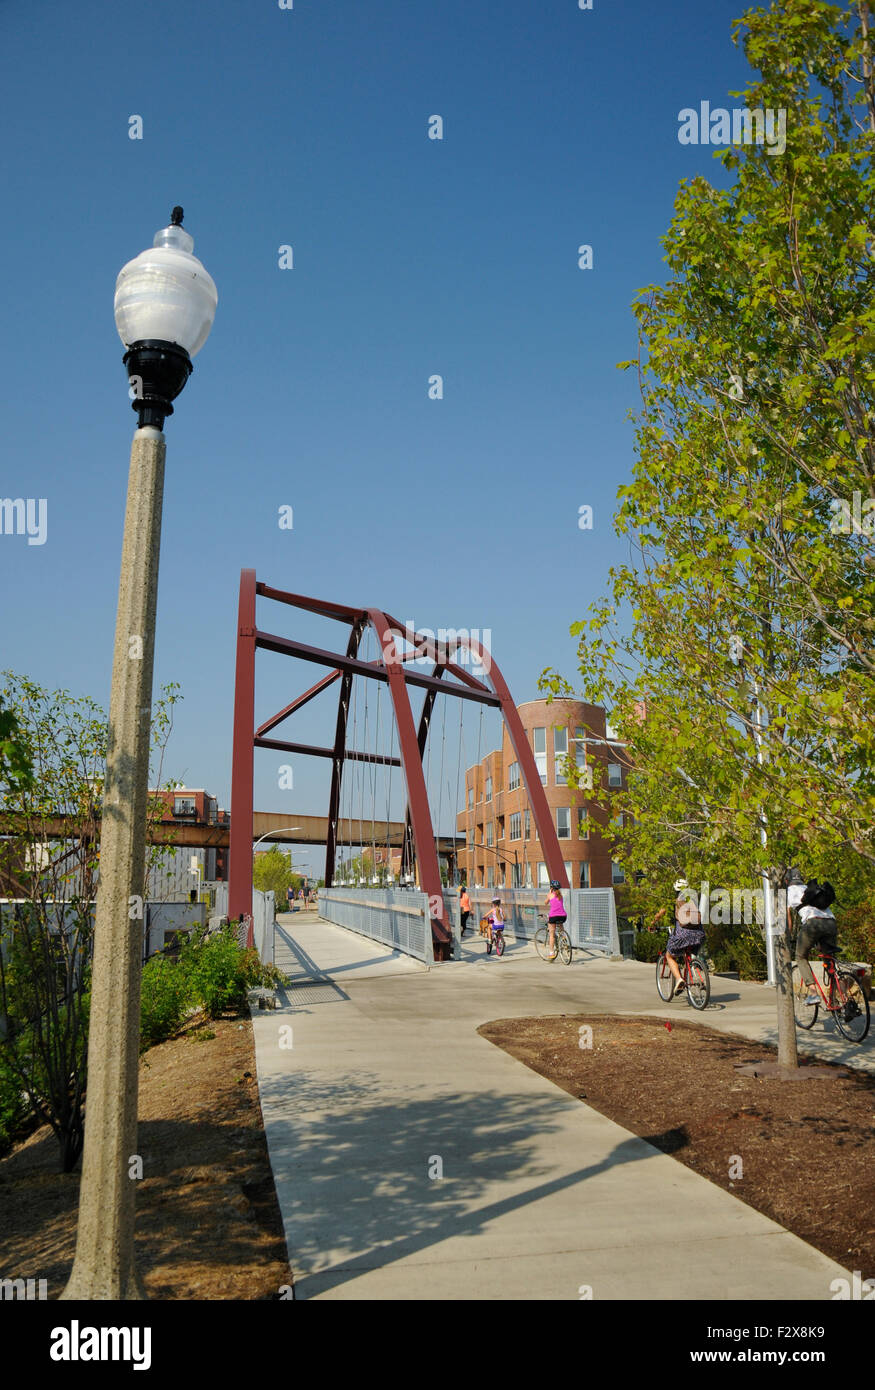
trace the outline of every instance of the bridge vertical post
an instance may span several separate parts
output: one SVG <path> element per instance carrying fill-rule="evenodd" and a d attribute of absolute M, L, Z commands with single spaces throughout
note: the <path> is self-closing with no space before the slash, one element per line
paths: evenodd
<path fill-rule="evenodd" d="M 406 785 L 410 825 L 412 830 L 421 890 L 429 897 L 431 934 L 436 959 L 445 959 L 452 942 L 452 932 L 445 920 L 442 881 L 418 739 L 401 661 L 398 657 L 390 621 L 384 612 L 374 608 L 366 610 L 376 635 L 388 681 L 398 735 L 399 749 Z"/>
<path fill-rule="evenodd" d="M 231 920 L 252 914 L 254 732 L 255 728 L 256 571 L 244 568 L 240 578 L 236 656 L 229 850 L 229 879 L 228 912 Z"/>

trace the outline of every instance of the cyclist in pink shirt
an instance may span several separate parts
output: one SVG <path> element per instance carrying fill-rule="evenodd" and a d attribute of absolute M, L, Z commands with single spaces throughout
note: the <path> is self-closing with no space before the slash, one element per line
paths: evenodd
<path fill-rule="evenodd" d="M 551 960 L 556 955 L 555 932 L 557 922 L 564 925 L 567 915 L 560 886 L 558 880 L 551 880 L 551 892 L 547 902 L 547 906 L 549 933 L 549 951 Z"/>

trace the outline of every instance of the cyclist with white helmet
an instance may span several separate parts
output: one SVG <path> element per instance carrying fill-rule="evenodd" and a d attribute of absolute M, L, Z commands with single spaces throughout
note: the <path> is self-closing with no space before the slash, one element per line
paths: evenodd
<path fill-rule="evenodd" d="M 681 993 L 686 988 L 675 956 L 686 950 L 699 948 L 705 940 L 705 933 L 701 926 L 701 920 L 695 895 L 690 889 L 686 879 L 680 878 L 673 883 L 676 896 L 674 907 L 674 926 L 668 937 L 665 950 L 669 968 L 675 979 L 674 995 Z M 666 909 L 662 908 L 656 915 L 655 922 L 666 916 Z"/>

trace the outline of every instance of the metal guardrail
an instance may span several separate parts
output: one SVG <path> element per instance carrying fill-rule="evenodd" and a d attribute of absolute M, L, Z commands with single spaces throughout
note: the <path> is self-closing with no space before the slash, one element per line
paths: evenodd
<path fill-rule="evenodd" d="M 417 890 L 367 888 L 319 888 L 318 901 L 319 915 L 326 920 L 401 951 L 423 962 L 432 962 L 433 956 L 428 896 Z"/>

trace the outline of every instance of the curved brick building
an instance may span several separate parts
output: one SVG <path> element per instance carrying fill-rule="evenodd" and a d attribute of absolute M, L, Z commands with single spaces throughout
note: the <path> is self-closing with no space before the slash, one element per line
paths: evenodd
<path fill-rule="evenodd" d="M 609 735 L 604 708 L 569 699 L 527 701 L 517 708 L 534 754 L 559 839 L 571 887 L 610 887 L 623 881 L 622 871 L 612 862 L 609 847 L 598 831 L 605 817 L 593 807 L 584 788 L 569 787 L 561 767 L 569 755 L 583 773 L 598 764 L 604 765 L 603 784 L 624 787 L 628 760 L 625 746 Z M 504 726 L 502 746 L 465 772 L 465 807 L 457 814 L 457 832 L 465 837 L 465 848 L 459 852 L 459 865 L 468 884 L 485 887 L 545 887 L 550 882 L 518 764 Z"/>

